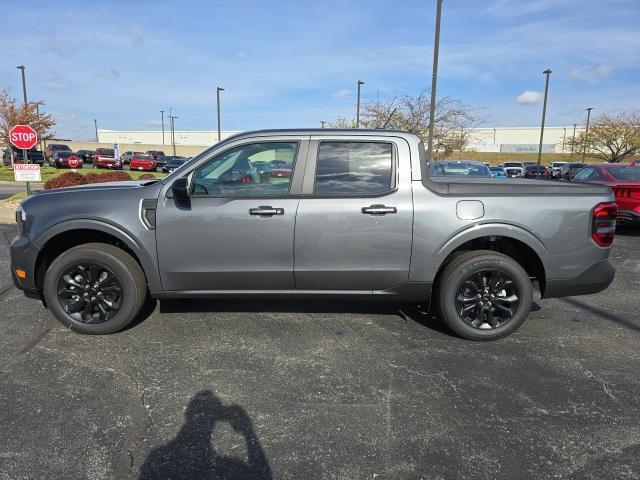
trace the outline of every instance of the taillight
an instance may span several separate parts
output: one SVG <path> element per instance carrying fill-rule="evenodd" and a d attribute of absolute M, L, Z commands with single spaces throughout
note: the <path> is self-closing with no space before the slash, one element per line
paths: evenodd
<path fill-rule="evenodd" d="M 592 238 L 599 246 L 606 247 L 610 246 L 613 243 L 616 225 L 616 220 L 618 209 L 617 205 L 614 203 L 600 203 L 594 208 L 592 216 Z"/>

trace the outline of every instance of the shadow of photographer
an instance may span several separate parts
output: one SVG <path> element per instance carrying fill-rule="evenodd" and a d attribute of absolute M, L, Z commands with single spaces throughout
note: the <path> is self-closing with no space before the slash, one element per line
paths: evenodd
<path fill-rule="evenodd" d="M 139 479 L 223 479 L 227 480 L 238 479 L 271 479 L 272 475 L 269 463 L 253 429 L 252 423 L 246 412 L 239 405 L 223 405 L 219 398 L 207 389 L 196 394 L 190 401 L 185 413 L 185 423 L 175 437 L 168 443 L 156 448 L 147 456 L 140 472 Z M 244 437 L 247 455 L 246 461 L 240 458 L 222 455 L 214 448 L 215 439 L 212 438 L 216 425 L 221 422 L 225 422 L 235 431 Z"/>

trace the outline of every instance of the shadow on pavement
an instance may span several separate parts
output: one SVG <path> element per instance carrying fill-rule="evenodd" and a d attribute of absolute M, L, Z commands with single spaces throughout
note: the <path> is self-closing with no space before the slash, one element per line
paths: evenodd
<path fill-rule="evenodd" d="M 190 401 L 185 413 L 185 423 L 175 437 L 168 443 L 154 449 L 147 457 L 141 469 L 139 478 L 143 480 L 168 479 L 223 479 L 227 480 L 244 479 L 271 479 L 272 475 L 270 465 L 253 429 L 252 423 L 246 412 L 239 405 L 223 405 L 219 398 L 207 389 L 196 394 Z M 213 435 L 215 427 L 219 422 L 226 422 L 245 439 L 247 461 L 240 458 L 221 455 L 216 450 Z"/>
<path fill-rule="evenodd" d="M 633 331 L 640 332 L 640 326 L 623 317 L 607 311 L 598 307 L 593 306 L 570 297 L 568 298 L 560 298 L 559 300 L 563 302 L 588 312 L 596 315 L 601 318 L 618 324 Z"/>
<path fill-rule="evenodd" d="M 640 236 L 640 225 L 618 225 L 616 229 L 616 235 L 623 236 Z"/>

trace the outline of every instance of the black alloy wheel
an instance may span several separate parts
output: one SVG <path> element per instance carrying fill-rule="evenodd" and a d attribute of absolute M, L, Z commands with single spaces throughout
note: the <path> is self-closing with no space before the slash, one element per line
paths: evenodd
<path fill-rule="evenodd" d="M 512 319 L 520 304 L 520 294 L 514 282 L 506 273 L 496 270 L 483 270 L 474 273 L 464 280 L 456 298 L 456 309 L 464 322 L 471 327 L 479 329 L 493 329 L 503 326 Z"/>
<path fill-rule="evenodd" d="M 123 290 L 120 280 L 107 267 L 94 263 L 83 262 L 70 267 L 59 277 L 57 295 L 62 309 L 75 321 L 87 324 L 95 324 L 107 322 L 117 314 L 121 307 Z"/>

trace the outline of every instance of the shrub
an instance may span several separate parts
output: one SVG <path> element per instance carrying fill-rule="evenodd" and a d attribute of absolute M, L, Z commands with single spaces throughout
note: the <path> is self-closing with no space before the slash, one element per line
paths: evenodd
<path fill-rule="evenodd" d="M 131 176 L 127 173 L 123 171 L 114 171 L 108 172 L 98 174 L 99 181 L 95 183 L 113 182 L 120 181 L 127 181 L 132 180 Z"/>
<path fill-rule="evenodd" d="M 149 173 L 144 173 L 138 177 L 140 181 L 141 180 L 155 180 L 156 178 L 153 174 Z"/>
<path fill-rule="evenodd" d="M 120 171 L 112 171 L 114 172 L 96 173 L 91 172 L 84 175 L 74 172 L 66 172 L 45 182 L 44 187 L 45 190 L 68 187 L 85 184 L 90 184 L 132 180 L 131 176 L 128 173 Z"/>
<path fill-rule="evenodd" d="M 83 175 L 79 173 L 75 172 L 66 172 L 56 177 L 52 178 L 45 182 L 44 187 L 45 190 L 68 187 L 85 184 L 88 182 Z"/>

